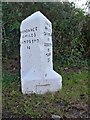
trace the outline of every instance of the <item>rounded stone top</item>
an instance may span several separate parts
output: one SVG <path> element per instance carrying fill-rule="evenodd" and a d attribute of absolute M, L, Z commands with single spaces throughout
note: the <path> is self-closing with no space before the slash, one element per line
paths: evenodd
<path fill-rule="evenodd" d="M 43 20 L 45 20 L 49 22 L 51 25 L 51 22 L 39 11 L 36 12 L 29 16 L 25 19 L 23 20 L 21 24 L 25 24 L 23 23 L 31 21 L 33 20 L 37 20 L 35 21 L 40 20 L 40 22 Z"/>

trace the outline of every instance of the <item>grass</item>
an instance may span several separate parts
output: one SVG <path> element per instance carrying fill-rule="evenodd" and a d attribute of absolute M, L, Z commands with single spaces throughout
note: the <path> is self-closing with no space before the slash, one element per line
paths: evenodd
<path fill-rule="evenodd" d="M 63 85 L 61 90 L 54 93 L 53 94 L 49 93 L 49 92 L 43 95 L 38 95 L 34 94 L 30 95 L 23 95 L 21 92 L 20 78 L 19 74 L 13 74 L 6 72 L 3 73 L 2 92 L 3 90 L 2 96 L 3 116 L 6 117 L 11 117 L 9 116 L 16 117 L 21 116 L 21 117 L 25 116 L 34 118 L 47 117 L 51 117 L 52 114 L 56 114 L 61 116 L 62 117 L 66 115 L 69 115 L 70 109 L 72 112 L 72 104 L 74 104 L 77 106 L 78 104 L 82 106 L 81 107 L 87 104 L 88 104 L 88 94 L 89 96 L 88 87 L 88 71 L 86 70 L 76 70 L 76 72 L 74 71 L 67 71 L 62 68 L 61 70 L 61 74 L 63 79 Z"/>

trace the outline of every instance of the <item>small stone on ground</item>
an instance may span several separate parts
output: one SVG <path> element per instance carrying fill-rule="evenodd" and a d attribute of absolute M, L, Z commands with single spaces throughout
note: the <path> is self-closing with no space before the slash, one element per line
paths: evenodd
<path fill-rule="evenodd" d="M 61 117 L 58 115 L 52 115 L 52 118 L 55 120 L 59 120 Z"/>

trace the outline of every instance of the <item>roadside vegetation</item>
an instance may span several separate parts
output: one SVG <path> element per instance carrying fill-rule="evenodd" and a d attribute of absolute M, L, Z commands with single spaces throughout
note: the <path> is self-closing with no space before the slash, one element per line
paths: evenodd
<path fill-rule="evenodd" d="M 3 118 L 23 118 L 21 117 L 30 118 L 51 118 L 53 114 L 54 115 L 58 115 L 63 118 L 90 118 L 89 106 L 89 98 L 90 94 L 89 87 L 89 81 L 88 83 L 89 77 L 89 69 L 90 61 L 89 57 L 90 51 L 90 45 L 89 41 L 90 37 L 90 29 L 89 25 L 90 21 L 90 17 L 89 15 L 85 15 L 83 11 L 81 9 L 75 8 L 75 7 L 74 3 L 49 3 L 45 2 L 41 3 L 25 3 L 19 2 L 21 3 L 2 3 L 3 21 L 3 27 L 2 54 L 2 58 L 3 62 L 2 67 L 3 71 L 2 78 L 3 76 L 2 85 L 2 114 Z M 53 56 L 54 70 L 61 74 L 63 79 L 63 85 L 61 90 L 54 93 L 49 93 L 49 92 L 43 95 L 38 95 L 34 94 L 28 95 L 23 95 L 21 92 L 20 68 L 20 55 L 19 51 L 20 46 L 19 42 L 20 38 L 20 25 L 21 21 L 36 11 L 40 11 L 52 22 L 53 26 L 53 35 L 52 33 L 53 41 Z"/>

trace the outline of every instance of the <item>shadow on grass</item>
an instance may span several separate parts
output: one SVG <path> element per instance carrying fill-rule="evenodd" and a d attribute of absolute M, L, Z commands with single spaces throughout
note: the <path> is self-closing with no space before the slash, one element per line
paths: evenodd
<path fill-rule="evenodd" d="M 84 118 L 82 117 L 86 118 L 89 116 L 88 113 L 88 75 L 88 71 L 87 70 L 83 70 L 66 72 L 65 68 L 63 69 L 62 67 L 61 72 L 61 73 L 63 80 L 63 85 L 61 90 L 54 93 L 49 93 L 49 92 L 43 95 L 38 95 L 34 94 L 28 95 L 23 95 L 21 92 L 21 88 L 20 75 L 18 74 L 13 74 L 6 72 L 3 73 L 2 90 L 2 103 L 3 109 L 2 107 L 3 113 L 3 117 L 6 118 L 4 117 L 10 118 L 8 117 L 13 117 L 15 118 L 19 116 L 20 118 L 24 117 L 39 118 L 43 117 L 44 118 L 49 118 L 54 114 L 61 116 L 62 118 L 65 117 L 70 118 L 68 117 L 79 118 L 77 117 Z"/>

